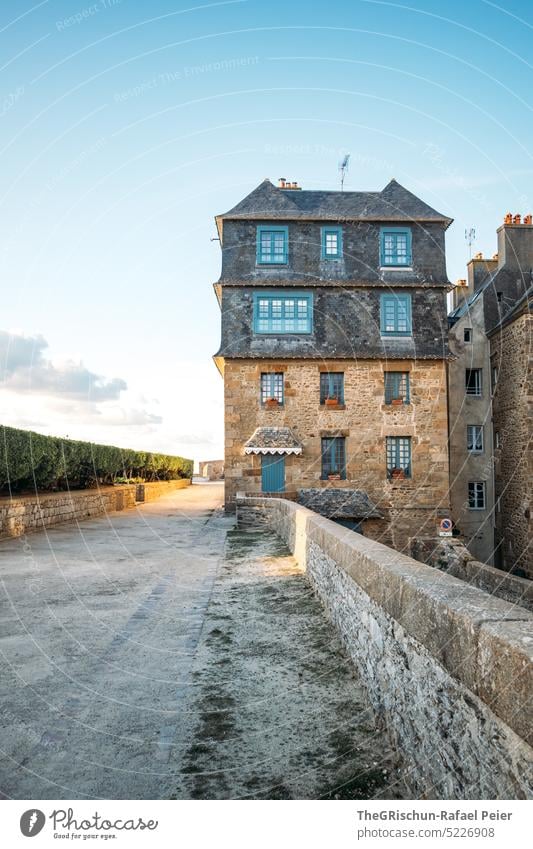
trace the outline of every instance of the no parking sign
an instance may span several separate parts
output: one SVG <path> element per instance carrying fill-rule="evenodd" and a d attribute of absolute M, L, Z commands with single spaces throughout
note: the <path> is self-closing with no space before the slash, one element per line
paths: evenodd
<path fill-rule="evenodd" d="M 445 537 L 452 537 L 452 524 L 453 526 L 452 520 L 448 518 L 445 518 L 440 521 L 439 528 L 439 535 Z"/>

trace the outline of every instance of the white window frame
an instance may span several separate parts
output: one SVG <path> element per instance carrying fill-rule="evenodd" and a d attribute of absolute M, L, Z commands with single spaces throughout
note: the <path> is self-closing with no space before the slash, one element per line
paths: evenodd
<path fill-rule="evenodd" d="M 484 449 L 484 429 L 483 425 L 473 424 L 467 424 L 467 449 L 469 453 L 478 454 L 483 453 Z M 480 442 L 480 447 L 474 447 Z"/>

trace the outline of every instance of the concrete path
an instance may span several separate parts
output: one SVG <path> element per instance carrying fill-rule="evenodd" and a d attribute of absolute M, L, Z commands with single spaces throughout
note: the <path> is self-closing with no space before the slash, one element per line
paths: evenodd
<path fill-rule="evenodd" d="M 392 755 L 375 728 L 362 691 L 334 635 L 296 562 L 272 534 L 235 531 L 221 510 L 222 485 L 197 485 L 136 509 L 73 525 L 65 525 L 0 544 L 0 675 L 1 679 L 0 738 L 0 793 L 9 798 L 287 798 L 401 796 Z"/>

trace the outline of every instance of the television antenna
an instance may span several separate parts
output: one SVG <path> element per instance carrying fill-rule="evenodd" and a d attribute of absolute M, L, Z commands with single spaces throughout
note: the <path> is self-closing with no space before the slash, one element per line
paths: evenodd
<path fill-rule="evenodd" d="M 338 166 L 341 177 L 340 178 L 341 191 L 343 191 L 344 183 L 347 171 L 349 166 L 350 154 L 346 154 L 341 161 Z"/>
<path fill-rule="evenodd" d="M 465 229 L 465 239 L 467 242 L 469 249 L 469 259 L 473 258 L 472 257 L 472 245 L 476 238 L 476 233 L 475 228 L 472 227 Z"/>

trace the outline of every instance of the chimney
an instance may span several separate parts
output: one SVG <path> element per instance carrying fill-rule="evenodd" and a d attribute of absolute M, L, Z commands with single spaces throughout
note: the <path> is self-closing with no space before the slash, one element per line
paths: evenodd
<path fill-rule="evenodd" d="M 463 301 L 467 298 L 472 294 L 471 290 L 470 290 L 466 279 L 458 279 L 452 291 L 452 298 L 453 310 Z"/>
<path fill-rule="evenodd" d="M 287 181 L 285 177 L 280 177 L 278 181 L 278 187 L 282 189 L 289 190 L 301 190 L 296 181 Z"/>
<path fill-rule="evenodd" d="M 498 228 L 498 267 L 519 272 L 529 272 L 533 267 L 533 220 L 531 214 L 524 215 L 523 222 L 519 214 L 512 215 L 509 213 L 505 216 L 503 225 Z"/>
<path fill-rule="evenodd" d="M 476 292 L 481 284 L 486 278 L 488 274 L 496 270 L 498 263 L 494 256 L 492 259 L 484 258 L 480 251 L 471 259 L 467 265 L 468 289 L 467 298 Z"/>

